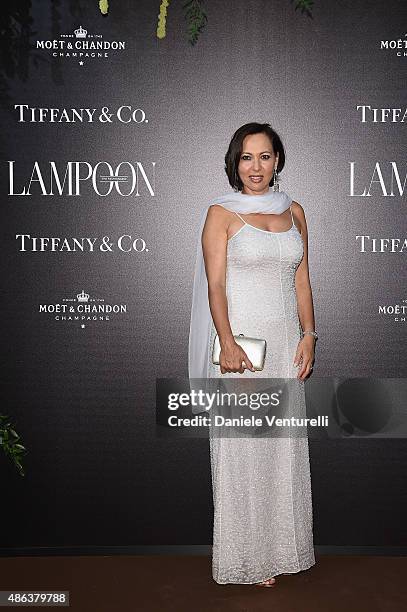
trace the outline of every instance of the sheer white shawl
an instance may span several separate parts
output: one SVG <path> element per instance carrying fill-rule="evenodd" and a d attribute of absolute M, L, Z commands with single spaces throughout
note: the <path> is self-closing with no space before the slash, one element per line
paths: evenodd
<path fill-rule="evenodd" d="M 212 319 L 209 305 L 208 292 L 208 286 L 202 248 L 202 232 L 209 207 L 213 204 L 219 204 L 229 210 L 244 214 L 254 213 L 273 214 L 281 214 L 292 204 L 292 198 L 282 191 L 274 192 L 270 187 L 268 193 L 261 195 L 250 195 L 239 192 L 232 192 L 217 198 L 202 211 L 199 226 L 195 268 L 194 276 L 190 326 L 188 360 L 189 378 L 207 378 L 210 355 L 209 343 Z"/>

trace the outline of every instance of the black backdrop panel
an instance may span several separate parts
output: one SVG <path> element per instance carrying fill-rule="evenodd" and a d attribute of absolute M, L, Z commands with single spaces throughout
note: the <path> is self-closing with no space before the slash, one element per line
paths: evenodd
<path fill-rule="evenodd" d="M 2 42 L 2 96 L 1 177 L 3 307 L 2 312 L 3 399 L 0 414 L 9 414 L 30 453 L 25 458 L 26 476 L 20 477 L 13 466 L 0 456 L 3 490 L 3 547 L 163 544 L 210 544 L 212 512 L 208 440 L 162 439 L 155 436 L 155 382 L 158 377 L 186 377 L 189 323 L 199 211 L 214 197 L 229 190 L 223 166 L 227 144 L 236 127 L 249 121 L 271 122 L 284 141 L 287 157 L 280 186 L 304 207 L 308 222 L 310 267 L 318 340 L 314 376 L 326 377 L 406 378 L 406 320 L 394 315 L 394 307 L 405 305 L 405 196 L 396 183 L 397 171 L 403 184 L 406 171 L 403 113 L 407 70 L 406 50 L 381 48 L 381 41 L 404 40 L 405 2 L 315 2 L 312 20 L 288 2 L 237 0 L 232 3 L 204 0 L 209 21 L 193 47 L 188 41 L 182 3 L 169 3 L 165 38 L 156 37 L 159 2 L 112 2 L 107 15 L 102 17 L 97 2 L 3 2 L 1 20 L 9 26 Z M 404 439 L 369 439 L 311 440 L 315 544 L 406 546 L 404 469 L 407 447 Z M 78 295 L 96 305 L 109 305 L 119 310 L 100 320 L 70 320 L 54 309 L 78 303 Z M 90 40 L 110 43 L 107 57 L 71 57 L 66 46 L 85 28 Z M 50 121 L 50 110 L 41 122 L 40 108 L 64 110 L 95 109 L 92 121 Z M 73 240 L 94 239 L 95 249 L 79 249 L 40 247 L 40 237 Z M 400 120 L 377 122 L 369 108 L 364 122 L 361 107 L 401 109 Z M 373 252 L 372 239 L 399 239 L 398 248 Z M 128 177 L 105 196 L 109 169 Z M 118 238 L 128 235 L 146 250 L 119 250 Z M 132 189 L 132 171 L 140 182 L 131 195 L 120 195 Z M 65 43 L 62 50 L 45 48 L 53 40 Z M 66 182 L 59 195 L 54 170 Z M 95 171 L 95 180 L 74 180 Z M 357 236 L 368 236 L 364 252 Z M 99 248 L 105 236 L 113 248 Z M 152 194 L 141 172 L 141 166 L 150 182 Z M 141 109 L 129 123 L 130 111 Z"/>

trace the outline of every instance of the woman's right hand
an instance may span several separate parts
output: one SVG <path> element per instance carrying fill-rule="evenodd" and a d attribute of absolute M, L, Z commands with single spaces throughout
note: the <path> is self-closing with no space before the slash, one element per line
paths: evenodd
<path fill-rule="evenodd" d="M 221 347 L 219 362 L 221 373 L 223 374 L 227 372 L 235 372 L 244 373 L 244 368 L 249 369 L 254 372 L 255 370 L 252 363 L 241 346 L 234 341 L 230 342 Z"/>

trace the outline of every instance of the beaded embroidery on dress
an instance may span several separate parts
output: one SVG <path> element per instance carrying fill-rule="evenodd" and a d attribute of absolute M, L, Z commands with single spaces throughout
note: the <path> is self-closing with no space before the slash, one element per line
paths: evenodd
<path fill-rule="evenodd" d="M 215 437 L 210 426 L 209 432 L 211 471 L 214 509 L 212 574 L 218 584 L 237 583 L 253 584 L 283 573 L 293 573 L 310 568 L 315 562 L 313 543 L 311 482 L 308 437 L 264 438 L 239 438 Z M 270 232 L 250 225 L 240 217 L 245 224 L 228 240 L 226 284 L 228 311 L 232 332 L 267 340 L 267 352 L 263 371 L 221 374 L 219 366 L 209 363 L 209 378 L 223 378 L 227 377 L 296 378 L 298 370 L 293 363 L 301 330 L 297 309 L 295 285 L 295 272 L 303 257 L 303 240 L 292 218 L 292 227 L 284 232 Z M 295 414 L 306 417 L 305 394 L 303 384 L 290 401 L 295 402 Z M 211 347 L 217 331 L 213 322 L 209 342 Z"/>

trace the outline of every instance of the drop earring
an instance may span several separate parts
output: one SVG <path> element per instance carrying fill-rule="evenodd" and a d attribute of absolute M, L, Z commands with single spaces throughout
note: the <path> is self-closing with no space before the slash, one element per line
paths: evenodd
<path fill-rule="evenodd" d="M 272 190 L 275 192 L 279 192 L 278 174 L 276 170 L 276 167 L 274 167 L 273 176 L 273 185 Z"/>

